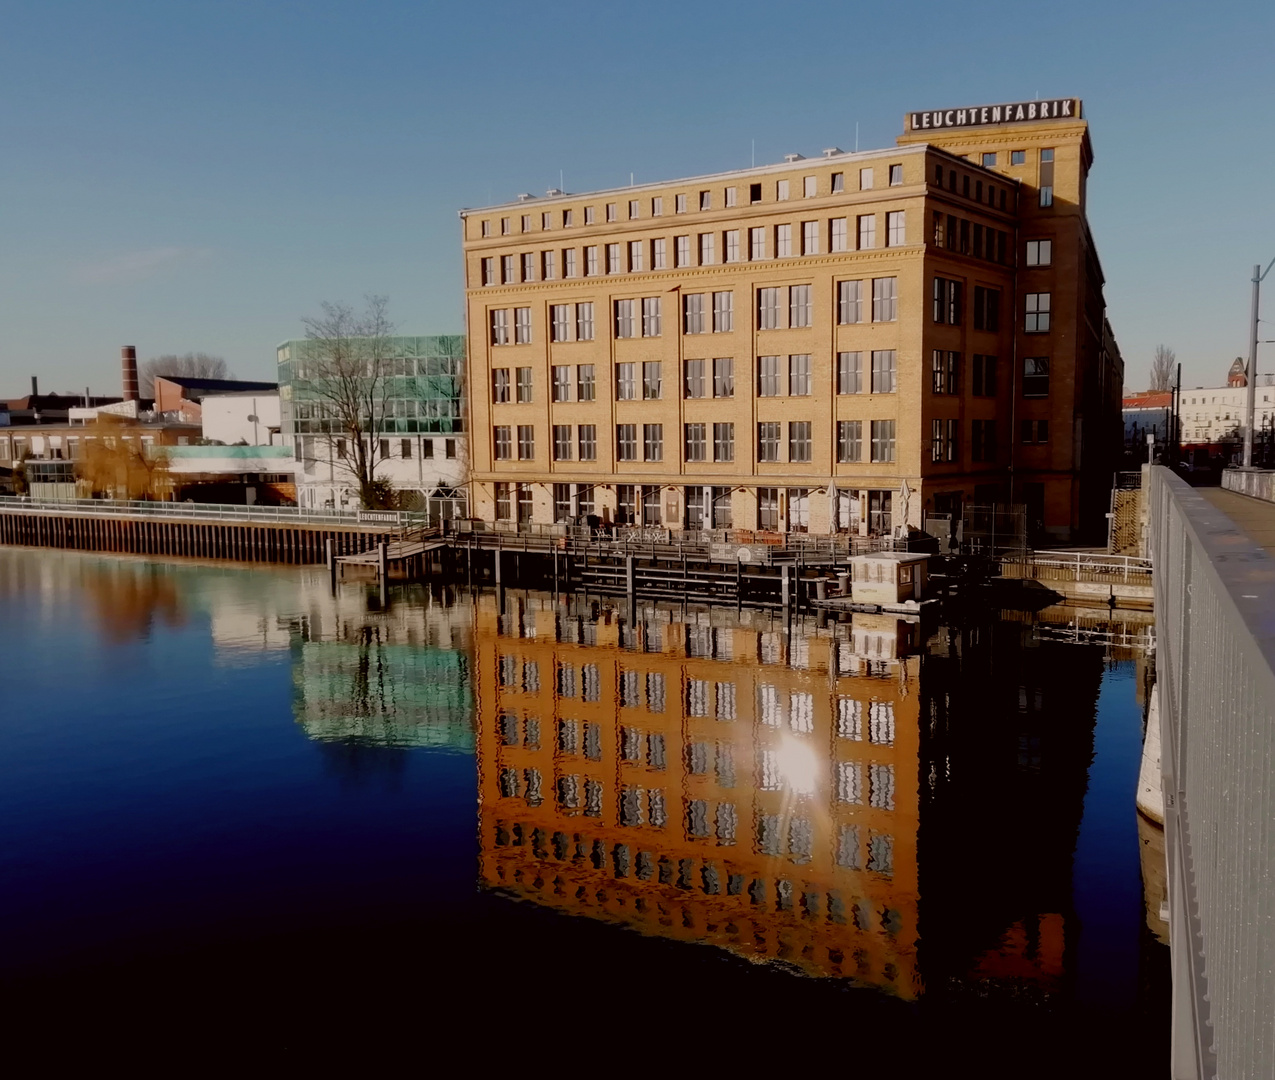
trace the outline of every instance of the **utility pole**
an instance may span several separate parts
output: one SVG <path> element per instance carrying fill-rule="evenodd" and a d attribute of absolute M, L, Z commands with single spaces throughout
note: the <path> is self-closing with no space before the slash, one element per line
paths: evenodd
<path fill-rule="evenodd" d="M 1252 292 L 1249 360 L 1246 384 L 1246 416 L 1243 457 L 1243 467 L 1251 467 L 1254 439 L 1255 402 L 1260 289 L 1260 284 L 1275 264 L 1274 258 L 1263 271 L 1260 265 L 1255 265 L 1252 281 Z"/>

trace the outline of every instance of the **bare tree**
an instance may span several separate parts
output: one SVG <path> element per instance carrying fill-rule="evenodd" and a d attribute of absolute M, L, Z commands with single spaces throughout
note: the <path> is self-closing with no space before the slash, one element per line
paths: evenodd
<path fill-rule="evenodd" d="M 148 360 L 139 371 L 140 395 L 149 399 L 154 396 L 154 381 L 157 376 L 180 376 L 210 379 L 229 379 L 233 377 L 224 358 L 200 352 L 192 352 L 184 355 L 168 354 Z"/>
<path fill-rule="evenodd" d="M 1167 391 L 1172 387 L 1176 366 L 1176 356 L 1174 350 L 1160 343 L 1156 348 L 1151 367 L 1149 390 L 1154 391 Z"/>
<path fill-rule="evenodd" d="M 317 419 L 324 420 L 330 461 L 349 476 L 365 508 L 386 507 L 394 498 L 388 482 L 377 478 L 376 469 L 382 458 L 380 444 L 390 403 L 394 328 L 387 315 L 387 298 L 369 295 L 362 313 L 343 303 L 323 302 L 321 316 L 302 319 L 307 337 L 301 370 L 297 371 L 294 393 L 310 403 Z"/>

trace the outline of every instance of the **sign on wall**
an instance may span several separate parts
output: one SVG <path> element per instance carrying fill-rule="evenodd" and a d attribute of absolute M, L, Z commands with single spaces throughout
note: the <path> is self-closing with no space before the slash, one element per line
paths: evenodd
<path fill-rule="evenodd" d="M 909 114 L 909 131 L 958 127 L 966 127 L 1056 119 L 1078 118 L 1082 115 L 1080 99 L 1067 98 L 1050 100 L 979 106 L 967 108 L 913 112 Z"/>

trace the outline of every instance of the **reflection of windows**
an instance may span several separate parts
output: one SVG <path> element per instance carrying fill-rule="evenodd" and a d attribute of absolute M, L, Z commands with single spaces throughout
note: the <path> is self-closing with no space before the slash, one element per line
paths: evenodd
<path fill-rule="evenodd" d="M 810 734 L 813 730 L 813 695 L 805 692 L 791 692 L 790 697 L 790 723 L 793 731 Z"/>
<path fill-rule="evenodd" d="M 894 810 L 894 767 L 890 764 L 872 764 L 869 768 L 869 803 L 873 808 L 888 810 Z"/>
<path fill-rule="evenodd" d="M 516 769 L 508 768 L 501 770 L 499 780 L 500 793 L 502 797 L 511 798 L 517 796 L 519 791 L 519 777 Z"/>
<path fill-rule="evenodd" d="M 710 836 L 708 818 L 708 805 L 706 801 L 693 799 L 687 801 L 687 810 L 686 825 L 688 837 L 701 838 Z"/>
<path fill-rule="evenodd" d="M 721 720 L 736 720 L 736 685 L 732 682 L 718 682 L 716 686 L 717 697 L 716 710 L 716 719 Z"/>
<path fill-rule="evenodd" d="M 892 746 L 894 742 L 895 732 L 895 723 L 893 703 L 875 701 L 870 704 L 869 711 L 869 741 L 877 745 Z"/>
<path fill-rule="evenodd" d="M 789 853 L 795 861 L 802 862 L 808 861 L 811 857 L 813 845 L 813 829 L 809 819 L 795 817 L 790 820 L 789 833 Z"/>
<path fill-rule="evenodd" d="M 643 819 L 642 806 L 642 789 L 634 786 L 626 786 L 621 789 L 619 805 L 619 822 L 621 826 L 636 826 L 642 824 Z"/>
<path fill-rule="evenodd" d="M 665 710 L 665 676 L 661 673 L 647 673 L 647 701 L 649 712 L 660 713 Z"/>
<path fill-rule="evenodd" d="M 499 662 L 500 678 L 501 686 L 507 688 L 517 688 L 519 680 L 518 676 L 519 672 L 518 659 L 510 655 L 502 655 Z"/>
<path fill-rule="evenodd" d="M 759 686 L 760 720 L 768 726 L 777 727 L 783 723 L 782 707 L 778 689 L 774 684 L 764 683 Z"/>
<path fill-rule="evenodd" d="M 577 754 L 579 747 L 579 723 L 574 720 L 561 720 L 558 727 L 558 750 L 565 754 Z"/>
<path fill-rule="evenodd" d="M 843 697 L 838 699 L 837 733 L 839 737 L 855 740 L 862 740 L 862 703 L 853 699 Z"/>
<path fill-rule="evenodd" d="M 621 728 L 621 754 L 624 760 L 636 762 L 642 760 L 642 734 L 638 729 L 625 726 Z"/>
<path fill-rule="evenodd" d="M 862 803 L 862 774 L 861 763 L 854 761 L 837 763 L 837 795 L 838 801 L 856 805 Z"/>
<path fill-rule="evenodd" d="M 620 704 L 624 707 L 638 707 L 640 703 L 640 673 L 632 670 L 623 670 L 620 676 Z"/>
<path fill-rule="evenodd" d="M 893 870 L 893 836 L 882 834 L 873 834 L 869 840 L 868 862 L 867 869 L 876 872 L 886 875 L 891 875 Z"/>
<path fill-rule="evenodd" d="M 647 741 L 647 763 L 652 769 L 661 770 L 666 769 L 666 749 L 665 736 L 661 734 L 651 734 Z"/>
<path fill-rule="evenodd" d="M 540 771 L 532 767 L 524 771 L 524 778 L 526 786 L 525 798 L 528 806 L 539 806 L 543 800 L 542 791 L 542 777 Z"/>
<path fill-rule="evenodd" d="M 585 800 L 584 812 L 586 816 L 600 817 L 602 812 L 602 783 L 594 779 L 586 779 L 585 784 Z"/>
<path fill-rule="evenodd" d="M 720 844 L 728 845 L 736 843 L 738 816 L 735 804 L 727 802 L 718 803 L 716 817 L 717 839 Z"/>
<path fill-rule="evenodd" d="M 600 700 L 600 679 L 599 668 L 595 665 L 589 664 L 583 666 L 581 671 L 583 691 L 583 700 L 596 702 Z"/>
<path fill-rule="evenodd" d="M 558 691 L 561 696 L 574 698 L 576 693 L 575 667 L 568 665 L 560 665 L 558 671 Z"/>
<path fill-rule="evenodd" d="M 687 705 L 688 715 L 692 717 L 706 717 L 710 715 L 709 706 L 709 683 L 702 680 L 692 679 L 687 682 Z"/>
<path fill-rule="evenodd" d="M 771 855 L 778 855 L 780 851 L 780 820 L 778 815 L 764 815 L 758 815 L 757 824 L 757 847 L 760 854 Z"/>
<path fill-rule="evenodd" d="M 523 675 L 523 689 L 528 692 L 538 692 L 540 688 L 539 671 L 539 667 L 538 662 L 529 660 L 524 664 Z"/>
<path fill-rule="evenodd" d="M 842 868 L 856 870 L 861 869 L 859 827 L 855 825 L 841 825 L 838 831 L 837 858 L 837 865 Z"/>
<path fill-rule="evenodd" d="M 687 766 L 690 773 L 694 775 L 705 775 L 711 771 L 713 760 L 713 747 L 707 742 L 693 742 L 687 746 Z"/>
<path fill-rule="evenodd" d="M 558 802 L 563 809 L 578 809 L 580 805 L 580 778 L 576 775 L 564 775 L 559 778 L 557 784 Z"/>
<path fill-rule="evenodd" d="M 648 820 L 651 825 L 658 828 L 664 827 L 667 822 L 667 816 L 664 792 L 660 789 L 651 789 L 648 793 Z"/>
<path fill-rule="evenodd" d="M 782 789 L 782 779 L 778 766 L 776 753 L 772 750 L 764 749 L 760 755 L 760 786 L 762 790 L 775 791 Z"/>
<path fill-rule="evenodd" d="M 732 744 L 728 742 L 718 742 L 716 746 L 715 763 L 717 783 L 720 787 L 729 788 L 735 786 L 735 772 L 733 750 Z"/>
<path fill-rule="evenodd" d="M 597 761 L 601 759 L 602 754 L 601 747 L 601 729 L 599 724 L 587 722 L 584 725 L 584 753 L 588 759 Z"/>

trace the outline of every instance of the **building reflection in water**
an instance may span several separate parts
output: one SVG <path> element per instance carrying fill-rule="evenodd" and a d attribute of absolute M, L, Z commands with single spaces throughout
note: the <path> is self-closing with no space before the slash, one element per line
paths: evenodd
<path fill-rule="evenodd" d="M 917 968 L 919 659 L 913 652 L 915 626 L 892 617 L 855 615 L 853 625 L 787 636 L 761 618 L 757 627 L 678 619 L 652 608 L 630 629 L 613 617 L 571 618 L 531 602 L 516 614 L 499 616 L 493 603 L 479 600 L 475 632 L 482 882 L 495 890 L 652 934 L 719 945 L 752 959 L 786 962 L 812 975 L 840 976 L 911 1000 L 922 991 Z"/>

